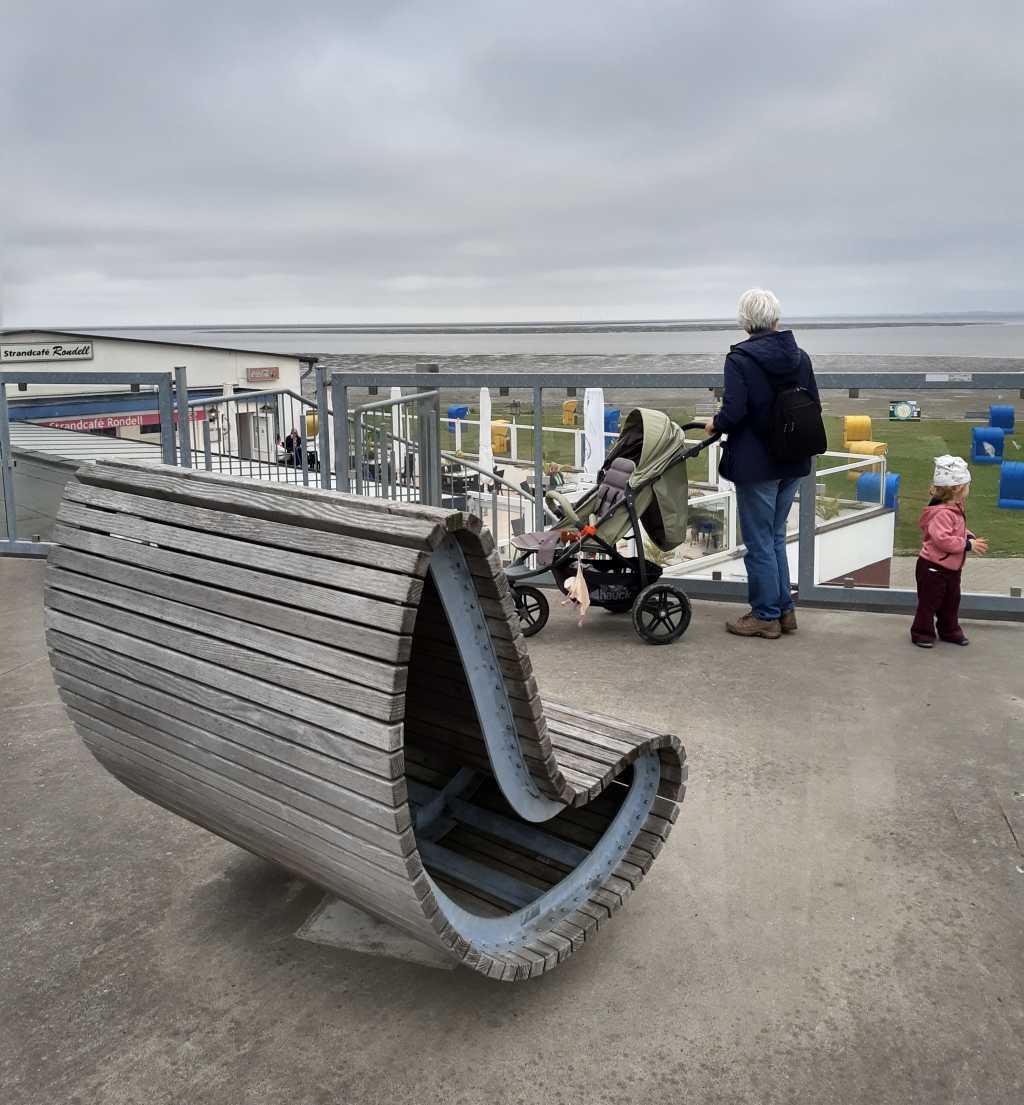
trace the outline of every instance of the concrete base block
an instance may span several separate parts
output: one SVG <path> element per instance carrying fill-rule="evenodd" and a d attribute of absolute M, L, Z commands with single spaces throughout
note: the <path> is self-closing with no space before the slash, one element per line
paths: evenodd
<path fill-rule="evenodd" d="M 295 934 L 298 938 L 323 945 L 364 954 L 375 955 L 444 970 L 453 970 L 458 965 L 455 959 L 435 950 L 359 909 L 326 894 L 321 903 Z"/>

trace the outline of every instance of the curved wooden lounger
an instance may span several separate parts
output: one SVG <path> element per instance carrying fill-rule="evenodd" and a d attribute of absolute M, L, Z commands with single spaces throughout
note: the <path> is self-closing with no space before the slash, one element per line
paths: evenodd
<path fill-rule="evenodd" d="M 539 975 L 567 957 L 614 912 L 645 875 L 671 829 L 684 788 L 685 756 L 677 738 L 540 700 L 499 557 L 477 518 L 456 512 L 184 471 L 107 463 L 83 468 L 65 490 L 46 578 L 47 640 L 60 694 L 83 740 L 103 765 L 137 793 L 304 877 L 496 979 L 511 980 Z"/>

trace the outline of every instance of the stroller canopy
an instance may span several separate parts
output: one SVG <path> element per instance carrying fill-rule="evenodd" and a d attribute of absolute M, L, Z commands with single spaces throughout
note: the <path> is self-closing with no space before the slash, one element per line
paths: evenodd
<path fill-rule="evenodd" d="M 631 524 L 628 509 L 622 497 L 622 488 L 627 485 L 633 492 L 636 511 L 646 535 L 662 551 L 671 551 L 684 541 L 686 532 L 688 487 L 685 461 L 671 465 L 686 448 L 683 431 L 665 413 L 637 407 L 627 415 L 620 434 L 605 460 L 597 486 L 572 505 L 556 493 L 551 495 L 561 503 L 565 518 L 555 526 L 553 532 L 562 527 L 567 520 L 579 525 L 592 516 L 598 516 L 598 536 L 613 545 L 629 531 Z M 616 505 L 609 509 L 604 506 L 609 500 Z M 515 539 L 516 547 L 525 547 L 519 539 Z M 617 460 L 631 463 L 614 465 Z"/>
<path fill-rule="evenodd" d="M 629 485 L 636 493 L 636 503 L 643 527 L 650 539 L 663 551 L 671 551 L 684 541 L 686 533 L 688 484 L 685 462 L 668 467 L 686 447 L 683 430 L 662 411 L 636 407 L 627 415 L 618 439 L 606 458 L 606 466 L 619 457 L 634 461 L 636 467 L 629 479 Z"/>

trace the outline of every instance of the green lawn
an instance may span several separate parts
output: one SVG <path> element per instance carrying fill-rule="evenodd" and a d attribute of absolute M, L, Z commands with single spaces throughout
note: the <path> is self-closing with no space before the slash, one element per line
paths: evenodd
<path fill-rule="evenodd" d="M 920 549 L 920 535 L 916 520 L 927 502 L 933 469 L 933 458 L 946 453 L 969 458 L 972 423 L 937 420 L 915 422 L 888 422 L 875 418 L 873 422 L 873 437 L 888 444 L 888 471 L 901 474 L 900 506 L 897 516 L 895 547 L 897 554 L 912 555 Z M 1002 509 L 997 506 L 1000 467 L 996 465 L 972 465 L 972 490 L 966 506 L 969 528 L 990 541 L 989 556 L 1024 556 L 1024 511 Z M 830 448 L 843 450 L 841 417 L 826 417 Z M 1012 459 L 1024 459 L 1024 436 L 1008 435 L 1006 448 Z M 1019 454 L 1011 441 L 1015 439 L 1022 445 Z"/>

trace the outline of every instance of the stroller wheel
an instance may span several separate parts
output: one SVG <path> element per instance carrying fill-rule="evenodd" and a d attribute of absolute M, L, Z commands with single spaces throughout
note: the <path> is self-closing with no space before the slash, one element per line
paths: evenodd
<path fill-rule="evenodd" d="M 692 614 L 690 602 L 684 593 L 667 584 L 653 583 L 640 592 L 633 607 L 633 624 L 638 635 L 648 643 L 658 645 L 668 644 L 678 639 L 688 628 Z"/>
<path fill-rule="evenodd" d="M 540 589 L 530 586 L 518 586 L 513 588 L 512 592 L 515 605 L 520 621 L 521 631 L 525 637 L 533 636 L 542 630 L 547 622 L 549 615 L 549 604 L 547 599 Z"/>

